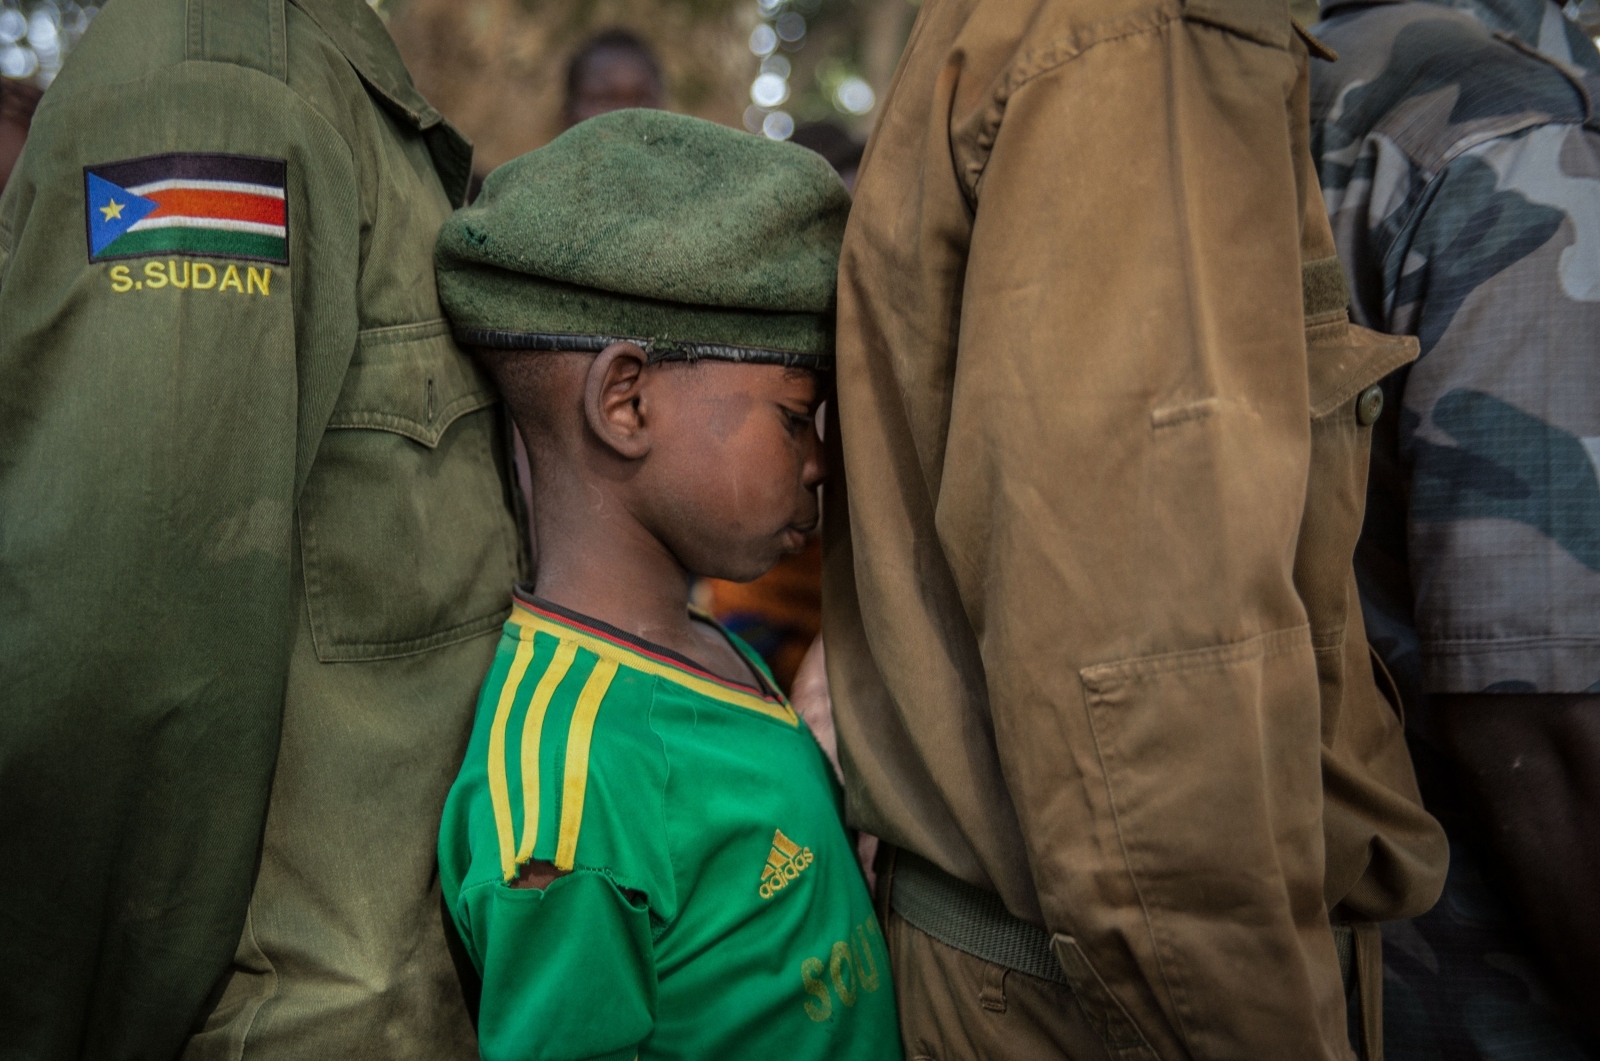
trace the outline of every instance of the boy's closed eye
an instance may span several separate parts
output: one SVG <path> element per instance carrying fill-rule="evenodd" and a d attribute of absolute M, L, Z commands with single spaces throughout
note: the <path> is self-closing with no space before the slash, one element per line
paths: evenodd
<path fill-rule="evenodd" d="M 780 404 L 780 408 L 785 418 L 786 426 L 791 434 L 798 435 L 812 428 L 816 419 L 814 409 L 807 408 L 798 410 L 787 405 Z"/>

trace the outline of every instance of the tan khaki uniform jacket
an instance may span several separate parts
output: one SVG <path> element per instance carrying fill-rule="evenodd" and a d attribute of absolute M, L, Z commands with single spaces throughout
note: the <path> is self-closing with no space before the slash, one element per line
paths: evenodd
<path fill-rule="evenodd" d="M 1413 344 L 1353 328 L 1307 144 L 1307 49 L 1280 0 L 930 0 L 921 13 L 865 161 L 840 270 L 838 428 L 826 506 L 825 636 L 854 822 L 998 893 L 1012 912 L 1064 937 L 1085 960 L 1067 971 L 1083 1007 L 1127 1058 L 1348 1058 L 1345 1006 L 1328 914 L 1358 922 L 1411 915 L 1432 904 L 1444 876 L 1444 839 L 1420 806 L 1397 715 L 1375 688 L 1350 566 L 1366 480 L 1372 384 L 1414 356 Z"/>

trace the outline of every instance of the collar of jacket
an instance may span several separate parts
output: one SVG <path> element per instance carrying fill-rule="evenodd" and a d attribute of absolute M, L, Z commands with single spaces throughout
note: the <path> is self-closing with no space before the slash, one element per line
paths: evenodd
<path fill-rule="evenodd" d="M 418 92 L 393 40 L 379 17 L 364 0 L 290 0 L 326 34 L 377 99 L 395 116 L 418 130 L 423 135 L 436 169 L 453 204 L 462 204 L 471 175 L 472 144 Z"/>

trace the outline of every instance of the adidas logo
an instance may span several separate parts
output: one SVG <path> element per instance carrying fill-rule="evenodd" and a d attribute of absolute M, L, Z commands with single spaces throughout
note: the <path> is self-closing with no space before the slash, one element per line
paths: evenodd
<path fill-rule="evenodd" d="M 770 899 L 794 880 L 815 860 L 809 847 L 802 848 L 784 835 L 781 830 L 775 830 L 771 848 L 762 872 L 759 893 L 762 899 Z"/>

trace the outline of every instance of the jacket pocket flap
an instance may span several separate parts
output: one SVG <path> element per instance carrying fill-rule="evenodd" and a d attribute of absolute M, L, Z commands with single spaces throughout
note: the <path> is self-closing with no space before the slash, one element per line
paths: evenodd
<path fill-rule="evenodd" d="M 1336 321 L 1311 327 L 1307 332 L 1311 417 L 1315 419 L 1328 414 L 1362 391 L 1378 382 L 1396 369 L 1416 359 L 1420 347 L 1414 337 L 1388 335 L 1345 321 Z"/>
<path fill-rule="evenodd" d="M 490 381 L 455 347 L 447 321 L 438 319 L 414 324 L 365 330 L 359 334 L 357 348 L 329 423 L 328 429 L 379 429 L 401 434 L 431 448 L 436 447 L 452 423 L 463 415 L 493 404 L 498 397 Z"/>

